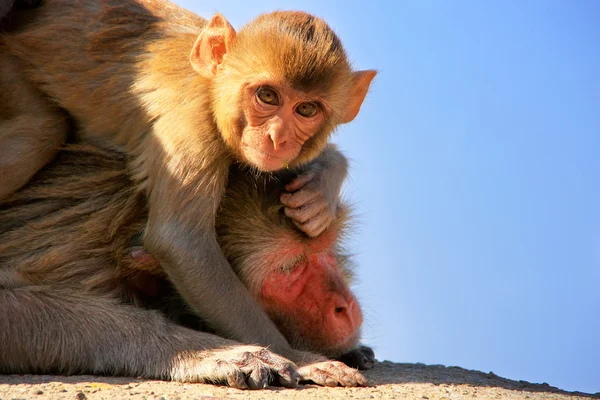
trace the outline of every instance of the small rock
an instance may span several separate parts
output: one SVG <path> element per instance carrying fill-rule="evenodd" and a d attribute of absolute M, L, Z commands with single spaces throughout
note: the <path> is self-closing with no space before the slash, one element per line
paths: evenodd
<path fill-rule="evenodd" d="M 79 400 L 85 400 L 87 399 L 86 395 L 82 392 L 80 392 L 76 394 L 76 399 Z"/>

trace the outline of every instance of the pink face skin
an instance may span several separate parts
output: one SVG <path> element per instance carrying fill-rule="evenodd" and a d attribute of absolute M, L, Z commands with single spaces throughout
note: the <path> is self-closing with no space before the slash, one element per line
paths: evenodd
<path fill-rule="evenodd" d="M 293 240 L 283 239 L 279 246 L 271 247 L 271 252 L 264 257 L 265 265 L 271 266 L 271 271 L 267 274 L 259 289 L 259 301 L 267 313 L 276 323 L 281 332 L 290 340 L 300 338 L 306 349 L 318 351 L 329 355 L 341 354 L 355 346 L 358 340 L 362 323 L 362 314 L 360 306 L 344 279 L 339 263 L 332 249 L 338 233 L 330 229 L 318 237 L 307 242 L 298 243 Z M 288 260 L 295 261 L 291 269 L 278 267 L 288 264 Z"/>
<path fill-rule="evenodd" d="M 307 254 L 306 258 L 298 263 L 292 271 L 272 270 L 265 279 L 259 297 L 261 304 L 269 316 L 273 318 L 281 332 L 289 339 L 299 336 L 309 349 L 316 349 L 324 353 L 342 353 L 353 347 L 358 340 L 362 318 L 360 306 L 344 281 L 336 259 L 331 253 Z"/>
<path fill-rule="evenodd" d="M 279 85 L 264 82 L 258 84 L 254 84 L 247 87 L 243 111 L 246 121 L 246 126 L 242 132 L 241 143 L 241 152 L 246 161 L 264 171 L 274 171 L 284 168 L 298 156 L 304 143 L 311 137 L 318 132 L 326 118 L 326 110 L 322 101 L 316 98 L 309 99 L 301 92 Z"/>

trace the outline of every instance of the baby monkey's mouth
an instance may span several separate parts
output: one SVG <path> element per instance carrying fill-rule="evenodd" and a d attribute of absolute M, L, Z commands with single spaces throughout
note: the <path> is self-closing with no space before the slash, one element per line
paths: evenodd
<path fill-rule="evenodd" d="M 285 158 L 275 155 L 271 153 L 265 152 L 248 145 L 243 145 L 243 155 L 246 161 L 250 164 L 262 170 L 267 172 L 274 171 L 281 169 L 288 165 L 287 157 Z"/>

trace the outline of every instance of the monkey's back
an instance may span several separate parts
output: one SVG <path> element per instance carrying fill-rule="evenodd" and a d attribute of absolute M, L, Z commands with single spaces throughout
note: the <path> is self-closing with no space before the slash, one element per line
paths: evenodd
<path fill-rule="evenodd" d="M 131 273 L 129 253 L 132 245 L 132 239 L 142 231 L 146 221 L 145 197 L 136 192 L 129 179 L 124 156 L 119 153 L 85 145 L 74 145 L 62 150 L 54 162 L 43 170 L 24 188 L 0 203 L 0 287 L 11 287 L 27 285 L 39 285 L 60 286 L 75 291 L 82 291 L 130 300 L 133 293 L 128 285 Z"/>
<path fill-rule="evenodd" d="M 173 66 L 179 64 L 193 72 L 187 58 L 197 36 L 207 24 L 206 20 L 165 0 L 46 0 L 38 8 L 31 10 L 13 11 L 9 20 L 0 27 L 0 40 L 19 61 L 24 74 L 44 92 L 96 136 L 116 135 L 120 132 L 138 132 L 148 130 L 150 117 L 146 114 L 139 94 L 137 84 L 143 64 L 154 57 L 154 48 L 160 43 L 159 47 L 173 48 L 178 58 L 170 61 Z"/>

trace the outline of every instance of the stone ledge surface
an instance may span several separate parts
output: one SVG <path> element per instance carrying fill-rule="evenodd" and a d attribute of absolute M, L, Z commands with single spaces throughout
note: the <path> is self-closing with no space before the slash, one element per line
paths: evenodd
<path fill-rule="evenodd" d="M 259 391 L 246 391 L 201 384 L 184 384 L 173 382 L 153 381 L 130 378 L 112 378 L 85 375 L 68 377 L 43 375 L 0 375 L 0 400 L 19 399 L 69 399 L 73 400 L 96 399 L 163 399 L 167 400 L 186 399 L 278 399 L 397 399 L 426 400 L 493 399 L 512 400 L 563 399 L 567 400 L 600 398 L 600 393 L 592 394 L 564 391 L 546 384 L 538 384 L 502 378 L 492 373 L 486 373 L 455 367 L 447 367 L 439 365 L 401 364 L 386 361 L 377 363 L 373 369 L 365 373 L 372 386 L 365 388 L 326 388 L 313 385 L 305 385 L 297 389 L 271 388 Z"/>

